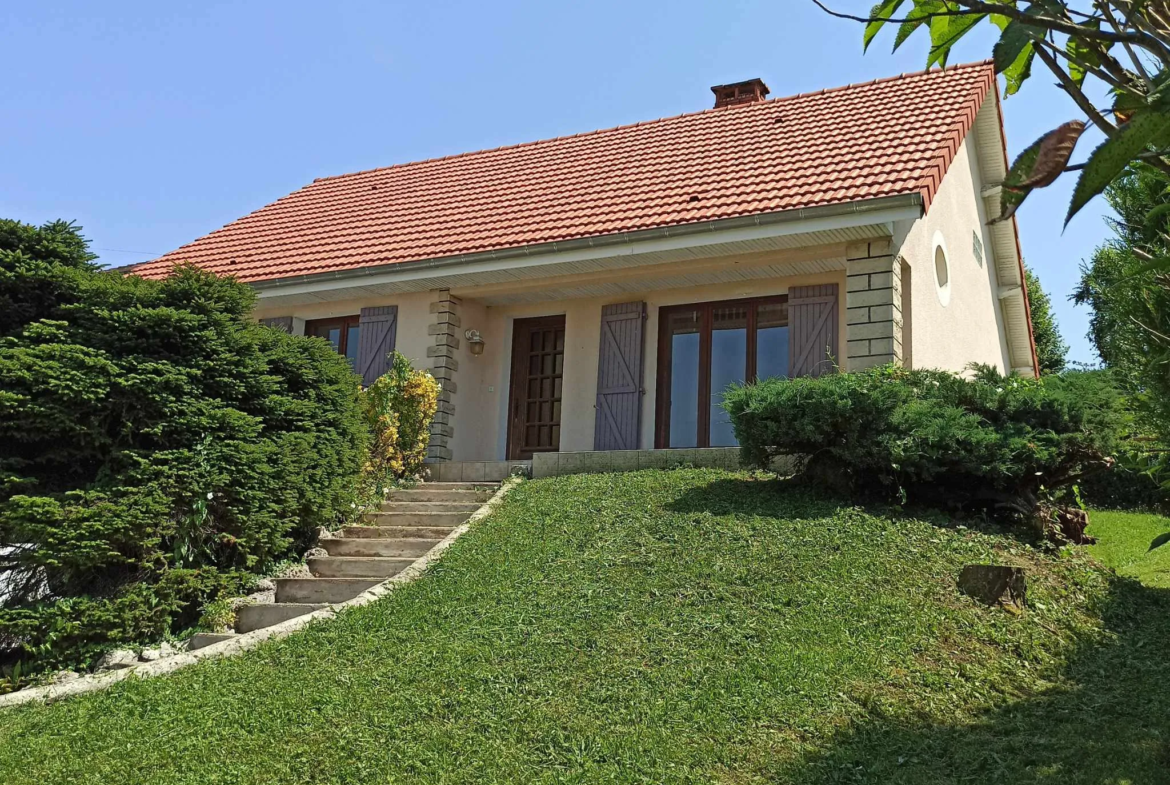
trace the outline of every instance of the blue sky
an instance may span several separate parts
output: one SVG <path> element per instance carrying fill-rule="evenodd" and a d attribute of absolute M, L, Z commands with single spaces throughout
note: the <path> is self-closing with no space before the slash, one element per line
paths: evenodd
<path fill-rule="evenodd" d="M 601 128 L 708 108 L 710 85 L 760 76 L 770 85 L 774 97 L 918 70 L 925 64 L 926 39 L 913 40 L 892 56 L 888 34 L 862 55 L 858 24 L 830 18 L 806 0 L 641 3 L 604 0 L 573 5 L 542 2 L 250 2 L 61 1 L 13 4 L 0 13 L 0 118 L 0 216 L 37 223 L 60 217 L 80 222 L 105 265 L 143 261 L 206 233 L 311 181 L 316 177 Z M 1087 313 L 1064 300 L 1077 281 L 1079 264 L 1107 234 L 1099 199 L 1061 232 L 1072 181 L 1068 178 L 1031 198 L 1019 213 L 1024 254 L 1052 295 L 1074 361 L 1096 359 L 1086 338 Z M 1045 131 L 1079 113 L 1039 69 L 1032 83 L 1005 104 L 1009 148 L 1013 155 Z M 988 31 L 959 50 L 952 63 L 986 58 L 993 42 Z M 872 0 L 833 0 L 843 10 L 863 11 Z"/>

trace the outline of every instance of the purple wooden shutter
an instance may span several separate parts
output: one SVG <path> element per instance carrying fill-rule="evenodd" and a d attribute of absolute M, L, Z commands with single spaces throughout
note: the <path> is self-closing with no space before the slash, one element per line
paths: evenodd
<path fill-rule="evenodd" d="M 293 323 L 293 316 L 282 316 L 280 317 L 273 317 L 260 320 L 261 324 L 278 329 L 291 334 Z"/>
<path fill-rule="evenodd" d="M 389 369 L 388 354 L 395 349 L 396 341 L 397 305 L 361 308 L 359 323 L 359 340 L 356 370 L 362 378 L 364 384 L 368 386 Z"/>
<path fill-rule="evenodd" d="M 639 440 L 642 386 L 644 302 L 632 302 L 602 307 L 596 406 L 595 437 L 594 450 L 632 450 L 638 448 Z"/>
<path fill-rule="evenodd" d="M 791 287 L 788 294 L 790 378 L 800 376 L 819 376 L 823 374 L 834 372 L 839 355 L 838 346 L 838 284 L 824 284 L 819 285 Z"/>

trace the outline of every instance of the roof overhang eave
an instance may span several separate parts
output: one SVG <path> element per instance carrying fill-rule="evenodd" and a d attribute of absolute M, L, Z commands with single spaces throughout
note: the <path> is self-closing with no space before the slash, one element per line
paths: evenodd
<path fill-rule="evenodd" d="M 744 230 L 790 230 L 794 233 L 806 230 L 798 224 L 809 224 L 808 229 L 834 219 L 843 225 L 861 225 L 887 222 L 893 219 L 920 217 L 924 208 L 921 193 L 913 192 L 899 195 L 845 203 L 760 214 L 562 241 L 527 245 L 482 252 L 366 266 L 342 270 L 285 277 L 252 282 L 253 287 L 261 291 L 289 286 L 362 279 L 372 276 L 440 268 L 456 268 L 487 262 L 501 262 L 575 253 L 606 255 L 638 253 L 640 248 L 656 241 L 694 239 L 696 245 L 706 244 L 719 237 Z"/>

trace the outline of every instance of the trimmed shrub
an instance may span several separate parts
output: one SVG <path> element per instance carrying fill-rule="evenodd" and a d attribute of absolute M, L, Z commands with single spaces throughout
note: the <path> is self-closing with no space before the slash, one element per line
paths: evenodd
<path fill-rule="evenodd" d="M 363 469 L 363 494 L 370 503 L 379 497 L 387 482 L 417 474 L 426 456 L 430 427 L 437 410 L 439 384 L 428 371 L 414 369 L 407 357 L 393 351 L 389 370 L 361 393 L 362 410 L 372 438 L 368 461 Z"/>
<path fill-rule="evenodd" d="M 1144 453 L 1124 451 L 1118 455 L 1117 463 L 1106 470 L 1088 477 L 1081 481 L 1078 489 L 1083 503 L 1089 507 L 1118 510 L 1145 510 L 1163 513 L 1170 511 L 1170 502 L 1167 487 L 1170 482 L 1167 478 L 1168 470 L 1160 456 Z"/>
<path fill-rule="evenodd" d="M 333 528 L 353 514 L 369 437 L 359 407 L 359 380 L 342 357 L 322 340 L 294 337 L 251 320 L 254 295 L 248 286 L 184 267 L 162 282 L 94 270 L 77 229 L 57 223 L 38 229 L 0 221 L 0 303 L 18 304 L 0 320 L 0 547 L 0 643 L 22 647 L 25 669 L 87 665 L 110 645 L 145 642 L 198 620 L 198 608 L 226 591 L 236 592 L 247 576 L 308 547 L 318 526 Z"/>
<path fill-rule="evenodd" d="M 1076 376 L 1082 386 L 1099 386 L 1095 396 L 1116 396 L 1120 401 L 1120 415 L 1111 421 L 1114 427 L 1115 461 L 1111 466 L 1082 478 L 1076 489 L 1081 502 L 1090 507 L 1114 509 L 1165 511 L 1170 493 L 1170 470 L 1167 466 L 1169 455 L 1159 447 L 1161 443 L 1151 426 L 1148 410 L 1124 391 L 1123 378 L 1117 372 L 1105 369 L 1071 370 L 1063 372 L 1066 377 Z"/>
<path fill-rule="evenodd" d="M 799 468 L 813 479 L 842 491 L 866 493 L 890 499 L 983 508 L 1035 518 L 1043 498 L 1068 488 L 1085 475 L 1108 466 L 1124 410 L 1116 391 L 1081 374 L 1030 380 L 1002 376 L 993 369 L 977 368 L 972 379 L 941 371 L 907 370 L 891 366 L 855 373 L 833 374 L 817 378 L 771 379 L 729 390 L 724 399 L 746 463 L 766 468 L 778 455 L 797 455 Z"/>

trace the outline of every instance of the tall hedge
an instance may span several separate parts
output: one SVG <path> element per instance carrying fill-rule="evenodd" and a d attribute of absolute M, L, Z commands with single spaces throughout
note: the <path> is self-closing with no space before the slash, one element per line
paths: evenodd
<path fill-rule="evenodd" d="M 294 337 L 251 320 L 255 294 L 240 283 L 185 267 L 163 282 L 97 270 L 78 229 L 62 222 L 38 227 L 0 220 L 0 588 L 0 647 L 20 650 L 25 669 L 85 665 L 110 645 L 147 641 L 194 620 L 202 604 L 307 545 L 317 526 L 334 526 L 351 513 L 369 436 L 358 404 L 359 381 L 346 362 L 323 341 Z"/>

